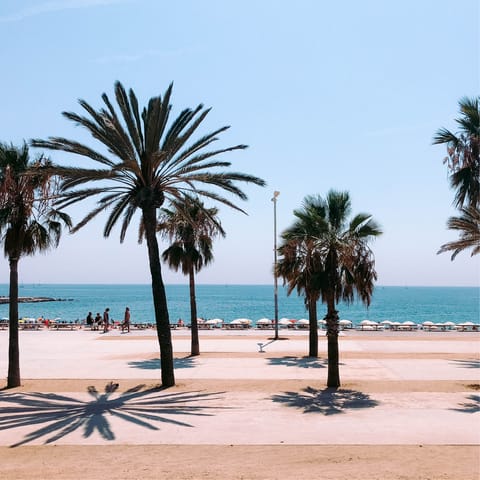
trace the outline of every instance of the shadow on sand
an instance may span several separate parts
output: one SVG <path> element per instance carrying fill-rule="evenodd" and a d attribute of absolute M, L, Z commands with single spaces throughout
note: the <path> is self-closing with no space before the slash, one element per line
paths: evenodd
<path fill-rule="evenodd" d="M 25 435 L 24 439 L 10 446 L 19 446 L 44 437 L 44 444 L 53 443 L 78 429 L 83 429 L 83 437 L 88 438 L 96 431 L 104 440 L 115 440 L 115 434 L 108 420 L 109 415 L 138 426 L 152 430 L 159 430 L 158 423 L 168 423 L 183 427 L 194 427 L 178 417 L 199 416 L 213 416 L 212 410 L 218 410 L 222 407 L 213 407 L 200 403 L 219 399 L 224 392 L 204 393 L 198 391 L 175 393 L 160 389 L 144 389 L 145 385 L 139 385 L 124 392 L 116 393 L 120 384 L 110 382 L 105 386 L 103 394 L 99 392 L 92 385 L 86 389 L 92 400 L 84 401 L 68 396 L 51 393 L 16 393 L 0 392 L 0 401 L 3 405 L 0 411 L 0 430 L 4 430 L 37 425 L 41 427 Z"/>
<path fill-rule="evenodd" d="M 470 359 L 472 360 L 453 360 L 452 363 L 461 368 L 471 368 L 476 369 L 480 368 L 480 360 Z"/>
<path fill-rule="evenodd" d="M 271 396 L 274 402 L 286 404 L 288 406 L 300 409 L 305 413 L 319 413 L 325 415 L 331 415 L 344 413 L 348 410 L 353 409 L 373 408 L 379 405 L 378 401 L 374 400 L 367 394 L 357 391 L 345 389 L 326 388 L 322 390 L 315 389 L 311 387 L 307 387 L 300 392 L 285 392 L 282 394 Z"/>
<path fill-rule="evenodd" d="M 456 408 L 452 409 L 451 410 L 463 413 L 476 413 L 480 411 L 480 395 L 471 395 L 467 397 L 467 400 L 471 400 L 471 402 L 467 402 L 465 403 L 459 404 L 460 408 Z"/>
<path fill-rule="evenodd" d="M 329 362 L 325 359 L 321 359 L 314 357 L 305 357 L 287 356 L 279 357 L 269 358 L 268 361 L 270 365 L 285 366 L 289 367 L 312 368 L 326 368 Z"/>
<path fill-rule="evenodd" d="M 160 370 L 160 358 L 147 359 L 149 360 L 136 361 L 128 362 L 128 366 L 132 368 L 144 369 L 149 370 Z M 195 366 L 195 357 L 187 357 L 174 359 L 174 369 L 194 368 Z"/>

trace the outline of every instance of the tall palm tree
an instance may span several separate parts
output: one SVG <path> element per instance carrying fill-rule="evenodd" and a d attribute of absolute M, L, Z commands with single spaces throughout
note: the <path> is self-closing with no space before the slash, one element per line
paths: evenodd
<path fill-rule="evenodd" d="M 70 216 L 51 208 L 51 198 L 55 188 L 55 183 L 48 172 L 49 160 L 42 156 L 30 162 L 28 146 L 16 147 L 12 145 L 0 144 L 0 234 L 4 249 L 4 254 L 8 258 L 10 271 L 9 288 L 9 359 L 7 388 L 21 386 L 19 354 L 18 318 L 18 264 L 21 257 L 34 254 L 57 246 L 61 237 L 62 225 L 71 226 Z"/>
<path fill-rule="evenodd" d="M 196 197 L 186 196 L 182 203 L 174 202 L 173 209 L 162 209 L 162 215 L 158 226 L 159 230 L 173 242 L 162 254 L 163 260 L 177 272 L 180 267 L 183 274 L 189 277 L 190 308 L 191 316 L 191 356 L 200 355 L 195 288 L 195 272 L 199 272 L 202 268 L 213 261 L 213 252 L 212 248 L 213 238 L 219 235 L 224 237 L 225 233 L 217 217 L 218 208 L 205 208 L 204 204 Z"/>
<path fill-rule="evenodd" d="M 97 206 L 74 227 L 74 231 L 81 228 L 101 212 L 110 209 L 103 233 L 107 238 L 116 224 L 121 222 L 120 241 L 124 240 L 129 225 L 137 210 L 141 213 L 141 233 L 146 239 L 152 283 L 152 291 L 161 361 L 161 379 L 163 388 L 175 385 L 171 335 L 166 294 L 162 274 L 157 234 L 157 210 L 163 206 L 165 200 L 181 200 L 184 195 L 194 192 L 201 197 L 209 198 L 241 211 L 243 211 L 223 194 L 227 193 L 241 200 L 247 200 L 245 193 L 237 186 L 237 182 L 251 183 L 262 186 L 266 183 L 258 177 L 222 169 L 232 165 L 228 162 L 212 159 L 224 153 L 244 149 L 245 145 L 210 150 L 206 149 L 229 127 L 223 127 L 192 140 L 210 110 L 200 105 L 193 109 L 185 109 L 170 123 L 172 84 L 167 89 L 163 96 L 152 97 L 140 113 L 136 95 L 131 88 L 128 93 L 120 82 L 115 82 L 116 110 L 106 94 L 101 95 L 105 107 L 96 110 L 83 100 L 78 101 L 88 116 L 64 112 L 66 118 L 85 128 L 109 153 L 104 154 L 76 141 L 55 137 L 44 140 L 32 140 L 34 146 L 77 154 L 99 163 L 97 168 L 56 168 L 65 178 L 62 188 L 63 198 L 58 205 L 63 208 L 91 197 L 100 196 Z"/>
<path fill-rule="evenodd" d="M 480 201 L 480 97 L 472 98 L 463 97 L 459 102 L 460 116 L 456 121 L 459 126 L 459 130 L 456 134 L 444 128 L 439 129 L 434 136 L 433 144 L 446 144 L 448 154 L 444 161 L 447 165 L 450 173 L 450 184 L 456 191 L 454 205 L 458 208 L 469 205 L 479 207 Z"/>
<path fill-rule="evenodd" d="M 440 250 L 436 253 L 453 252 L 450 259 L 454 260 L 457 255 L 464 250 L 472 248 L 471 257 L 480 253 L 480 210 L 472 205 L 461 209 L 461 216 L 450 217 L 447 223 L 447 227 L 451 230 L 457 230 L 460 234 L 460 238 L 455 241 L 449 242 L 441 246 Z"/>
<path fill-rule="evenodd" d="M 327 313 L 325 317 L 327 324 L 328 357 L 328 370 L 327 387 L 340 387 L 338 340 L 339 329 L 337 305 L 339 301 L 352 302 L 356 294 L 366 305 L 370 305 L 376 274 L 373 254 L 367 242 L 382 233 L 378 225 L 369 214 L 361 213 L 349 218 L 351 211 L 351 202 L 348 192 L 338 192 L 331 189 L 324 200 L 319 196 L 309 196 L 305 198 L 302 209 L 293 211 L 296 219 L 293 225 L 281 235 L 286 245 L 290 244 L 303 247 L 297 249 L 300 267 L 292 270 L 291 276 L 287 271 L 283 272 L 284 278 L 291 282 L 295 281 L 295 275 L 299 278 L 296 285 L 310 285 L 312 302 L 317 295 L 327 306 Z M 311 257 L 310 261 L 303 261 L 301 257 Z M 280 252 L 284 251 L 282 244 Z"/>

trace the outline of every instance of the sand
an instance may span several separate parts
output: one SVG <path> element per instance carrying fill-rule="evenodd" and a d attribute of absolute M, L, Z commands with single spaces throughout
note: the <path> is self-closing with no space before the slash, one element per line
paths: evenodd
<path fill-rule="evenodd" d="M 272 332 L 241 332 L 203 331 L 200 336 L 202 355 L 189 357 L 189 330 L 173 331 L 177 386 L 166 390 L 157 389 L 160 376 L 156 338 L 154 332 L 110 333 L 104 335 L 90 331 L 20 332 L 22 387 L 0 391 L 0 456 L 2 463 L 0 478 L 11 479 L 227 479 L 478 479 L 480 475 L 479 334 L 460 332 L 348 332 L 340 338 L 342 388 L 337 391 L 326 389 L 326 341 L 320 337 L 319 359 L 306 358 L 308 342 L 307 332 L 281 332 L 285 340 L 271 343 L 260 354 L 258 343 L 268 343 Z M 0 350 L 7 353 L 8 331 L 0 331 Z M 8 359 L 0 357 L 0 372 L 5 379 Z"/>

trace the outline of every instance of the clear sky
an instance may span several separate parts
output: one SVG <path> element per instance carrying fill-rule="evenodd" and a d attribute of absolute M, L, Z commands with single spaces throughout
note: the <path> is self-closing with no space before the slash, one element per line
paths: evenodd
<path fill-rule="evenodd" d="M 386 233 L 373 243 L 379 285 L 479 285 L 480 259 L 464 252 L 451 263 L 449 254 L 435 255 L 440 245 L 457 237 L 444 226 L 454 212 L 446 169 L 442 162 L 445 146 L 432 146 L 432 137 L 439 127 L 454 129 L 460 97 L 479 95 L 479 8 L 477 0 L 408 0 L 393 2 L 378 0 L 331 2 L 316 0 L 164 1 L 148 0 L 0 0 L 0 48 L 2 63 L 0 79 L 0 141 L 20 144 L 25 139 L 61 136 L 93 143 L 81 130 L 60 115 L 63 110 L 82 112 L 77 102 L 80 97 L 98 108 L 103 91 L 113 98 L 113 84 L 117 80 L 134 89 L 142 105 L 152 96 L 162 94 L 172 80 L 174 113 L 201 103 L 213 108 L 205 123 L 208 132 L 224 125 L 232 125 L 218 145 L 248 144 L 250 149 L 225 156 L 233 163 L 233 169 L 263 177 L 269 186 L 244 188 L 250 199 L 242 205 L 248 216 L 221 207 L 220 217 L 228 237 L 215 243 L 215 262 L 198 275 L 198 283 L 234 284 L 239 283 L 267 284 L 272 282 L 273 246 L 273 191 L 278 190 L 277 225 L 278 234 L 292 223 L 292 212 L 307 194 L 325 194 L 331 188 L 350 191 L 354 212 L 370 212 Z M 108 240 L 102 238 L 104 216 L 76 234 L 64 236 L 57 251 L 20 261 L 19 276 L 22 283 L 150 283 L 146 245 L 136 245 L 136 222 L 121 246 L 117 229 Z M 185 283 L 185 277 L 163 268 L 166 283 Z M 8 283 L 8 265 L 5 259 L 0 270 L 0 283 Z M 83 160 L 56 154 L 51 157 L 60 164 Z M 68 211 L 78 222 L 88 205 Z"/>

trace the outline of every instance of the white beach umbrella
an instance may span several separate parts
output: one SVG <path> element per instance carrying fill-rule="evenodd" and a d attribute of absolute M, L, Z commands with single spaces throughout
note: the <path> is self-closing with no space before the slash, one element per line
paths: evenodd
<path fill-rule="evenodd" d="M 380 322 L 380 324 L 385 325 L 392 325 L 393 323 L 392 321 L 388 320 L 384 320 Z"/>
<path fill-rule="evenodd" d="M 279 325 L 289 325 L 293 323 L 290 319 L 286 318 L 282 318 L 278 321 Z"/>
<path fill-rule="evenodd" d="M 415 326 L 416 324 L 412 321 L 405 321 L 401 324 L 408 326 Z"/>
<path fill-rule="evenodd" d="M 205 324 L 214 325 L 216 325 L 218 322 L 219 324 L 218 319 L 210 319 L 206 321 Z"/>
<path fill-rule="evenodd" d="M 339 319 L 339 324 L 342 325 L 351 325 L 352 323 L 352 321 L 347 319 L 341 319 L 340 321 Z"/>
<path fill-rule="evenodd" d="M 422 325 L 427 326 L 432 326 L 435 324 L 431 321 L 424 321 L 422 324 Z"/>
<path fill-rule="evenodd" d="M 317 323 L 321 324 L 326 325 L 327 321 L 326 323 L 326 320 L 322 319 L 317 321 L 319 322 Z"/>
<path fill-rule="evenodd" d="M 296 323 L 300 325 L 307 325 L 309 324 L 309 320 L 305 319 L 299 319 Z"/>
<path fill-rule="evenodd" d="M 235 319 L 231 321 L 230 324 L 236 325 L 241 324 L 242 324 L 242 323 L 241 319 Z"/>
<path fill-rule="evenodd" d="M 237 319 L 240 323 L 245 324 L 246 324 L 250 325 L 252 322 L 252 320 L 247 318 L 239 318 L 241 319 Z"/>
<path fill-rule="evenodd" d="M 273 321 L 270 319 L 266 318 L 262 318 L 256 321 L 258 322 L 255 323 L 262 325 L 271 324 Z"/>
<path fill-rule="evenodd" d="M 360 322 L 360 325 L 365 326 L 371 326 L 377 324 L 374 322 L 370 320 L 366 319 Z"/>

